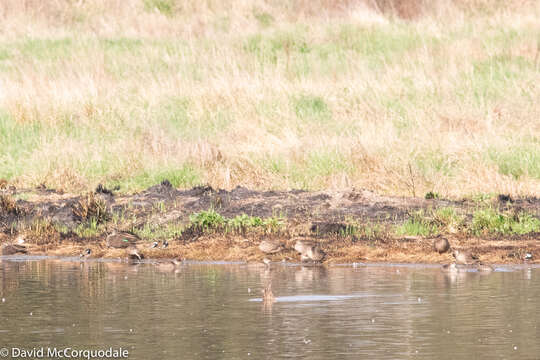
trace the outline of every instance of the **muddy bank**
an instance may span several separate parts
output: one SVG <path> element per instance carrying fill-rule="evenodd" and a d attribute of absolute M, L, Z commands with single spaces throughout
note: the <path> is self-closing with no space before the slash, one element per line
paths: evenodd
<path fill-rule="evenodd" d="M 240 187 L 229 191 L 198 187 L 188 190 L 179 190 L 164 182 L 138 194 L 124 195 L 99 186 L 95 192 L 79 196 L 59 193 L 51 189 L 3 189 L 0 195 L 0 242 L 11 242 L 18 238 L 24 238 L 30 254 L 76 255 L 89 247 L 95 257 L 125 257 L 125 250 L 107 248 L 104 241 L 106 234 L 114 229 L 132 231 L 141 237 L 138 247 L 145 257 L 152 258 L 181 257 L 196 260 L 233 260 L 260 261 L 265 255 L 259 251 L 258 244 L 264 239 L 270 239 L 283 243 L 285 250 L 271 256 L 274 261 L 300 259 L 293 249 L 294 242 L 300 238 L 318 241 L 326 253 L 326 262 L 369 262 L 374 261 L 440 263 L 452 261 L 450 253 L 439 254 L 433 251 L 432 243 L 436 237 L 446 237 L 454 248 L 470 250 L 478 255 L 481 261 L 495 263 L 521 263 L 526 252 L 532 254 L 532 263 L 540 260 L 540 234 L 535 231 L 507 234 L 478 227 L 475 213 L 481 209 L 490 209 L 520 225 L 525 213 L 529 222 L 540 218 L 540 198 L 513 199 L 503 196 L 479 200 L 465 199 L 460 201 L 382 196 L 366 190 L 327 192 L 281 191 L 255 191 Z M 430 231 L 424 234 L 408 234 L 404 224 L 416 222 Z M 165 249 L 149 247 L 153 242 L 167 240 L 170 245 Z M 194 219 L 194 214 L 201 214 L 209 217 Z M 452 212 L 452 219 L 439 215 Z M 212 217 L 206 213 L 209 209 L 213 210 Z"/>

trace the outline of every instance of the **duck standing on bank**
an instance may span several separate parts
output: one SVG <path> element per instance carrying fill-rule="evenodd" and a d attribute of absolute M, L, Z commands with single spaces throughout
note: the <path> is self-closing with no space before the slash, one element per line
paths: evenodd
<path fill-rule="evenodd" d="M 450 245 L 449 241 L 445 238 L 439 238 L 435 240 L 433 244 L 434 250 L 440 254 L 445 253 L 450 249 Z"/>
<path fill-rule="evenodd" d="M 90 256 L 92 252 L 90 248 L 85 249 L 80 255 L 79 254 L 80 258 L 86 258 Z"/>
<path fill-rule="evenodd" d="M 136 235 L 130 232 L 118 231 L 115 230 L 106 237 L 106 241 L 107 247 L 118 248 L 127 248 L 132 245 L 136 245 L 136 243 L 140 241 L 140 238 Z"/>
<path fill-rule="evenodd" d="M 264 253 L 267 254 L 274 254 L 280 252 L 283 248 L 282 244 L 279 243 L 279 242 L 267 240 L 263 240 L 259 245 L 259 250 Z"/>

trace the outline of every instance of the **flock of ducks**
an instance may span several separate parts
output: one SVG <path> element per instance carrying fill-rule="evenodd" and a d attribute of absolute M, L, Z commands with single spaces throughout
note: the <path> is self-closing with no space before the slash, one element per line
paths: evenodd
<path fill-rule="evenodd" d="M 106 238 L 106 244 L 108 248 L 125 249 L 128 260 L 141 260 L 145 257 L 138 251 L 138 246 L 142 240 L 136 235 L 129 232 L 113 230 Z M 454 272 L 465 271 L 471 267 L 479 272 L 487 273 L 493 271 L 493 267 L 489 265 L 481 263 L 478 258 L 467 251 L 454 249 L 452 253 L 454 259 L 454 263 L 442 265 L 443 272 Z M 303 264 L 320 264 L 324 259 L 326 254 L 321 248 L 319 242 L 308 240 L 297 240 L 294 244 L 293 249 L 300 254 L 300 258 Z M 11 243 L 3 244 L 1 248 L 1 254 L 6 255 L 27 254 L 27 249 L 24 243 L 24 238 L 18 237 L 15 243 Z M 278 253 L 286 249 L 284 245 L 278 241 L 264 240 L 259 245 L 259 250 L 265 254 L 269 255 Z M 179 258 L 169 260 L 165 260 L 155 263 L 160 270 L 168 271 L 172 271 L 182 264 L 183 259 Z M 449 242 L 446 238 L 440 237 L 433 242 L 433 249 L 440 254 L 446 253 L 451 250 L 451 246 Z M 151 244 L 150 249 L 165 249 L 170 245 L 165 239 L 161 242 L 156 241 Z M 92 253 L 92 249 L 86 249 L 79 257 L 86 258 L 90 257 Z M 271 259 L 264 258 L 263 263 L 269 267 L 271 263 Z M 532 259 L 532 254 L 526 253 L 524 260 L 526 261 Z M 271 294 L 271 288 L 268 288 L 266 293 Z"/>
<path fill-rule="evenodd" d="M 472 266 L 479 272 L 488 273 L 494 270 L 492 266 L 485 264 L 481 263 L 478 258 L 467 251 L 461 250 L 455 250 L 451 251 L 455 261 L 450 264 L 446 264 L 442 266 L 442 272 L 448 272 L 453 273 L 461 271 L 467 271 L 467 267 L 460 267 L 463 266 Z M 447 252 L 451 249 L 449 241 L 445 238 L 440 238 L 435 240 L 433 244 L 434 250 L 440 254 Z"/>

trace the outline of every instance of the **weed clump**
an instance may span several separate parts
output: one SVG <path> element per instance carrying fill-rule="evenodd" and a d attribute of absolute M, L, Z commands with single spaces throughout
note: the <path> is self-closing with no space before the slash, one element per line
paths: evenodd
<path fill-rule="evenodd" d="M 38 245 L 53 244 L 58 243 L 61 237 L 58 229 L 56 225 L 49 220 L 45 219 L 39 219 L 31 224 L 29 228 L 26 232 L 26 237 L 29 243 L 33 243 Z"/>

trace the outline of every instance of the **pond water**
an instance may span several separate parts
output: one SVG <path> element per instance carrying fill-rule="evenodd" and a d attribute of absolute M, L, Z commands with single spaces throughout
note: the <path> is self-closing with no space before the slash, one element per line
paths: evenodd
<path fill-rule="evenodd" d="M 528 266 L 516 267 L 499 267 L 491 274 L 468 272 L 451 275 L 443 274 L 438 266 L 413 266 L 393 265 L 306 267 L 289 264 L 273 264 L 270 269 L 261 265 L 190 263 L 165 271 L 151 264 L 130 265 L 125 263 L 68 259 L 4 259 L 0 260 L 0 348 L 16 351 L 45 348 L 91 350 L 123 348 L 128 351 L 130 359 L 268 359 L 297 357 L 317 359 L 540 359 L 540 268 Z M 269 307 L 261 302 L 261 290 L 270 282 L 277 301 Z"/>

